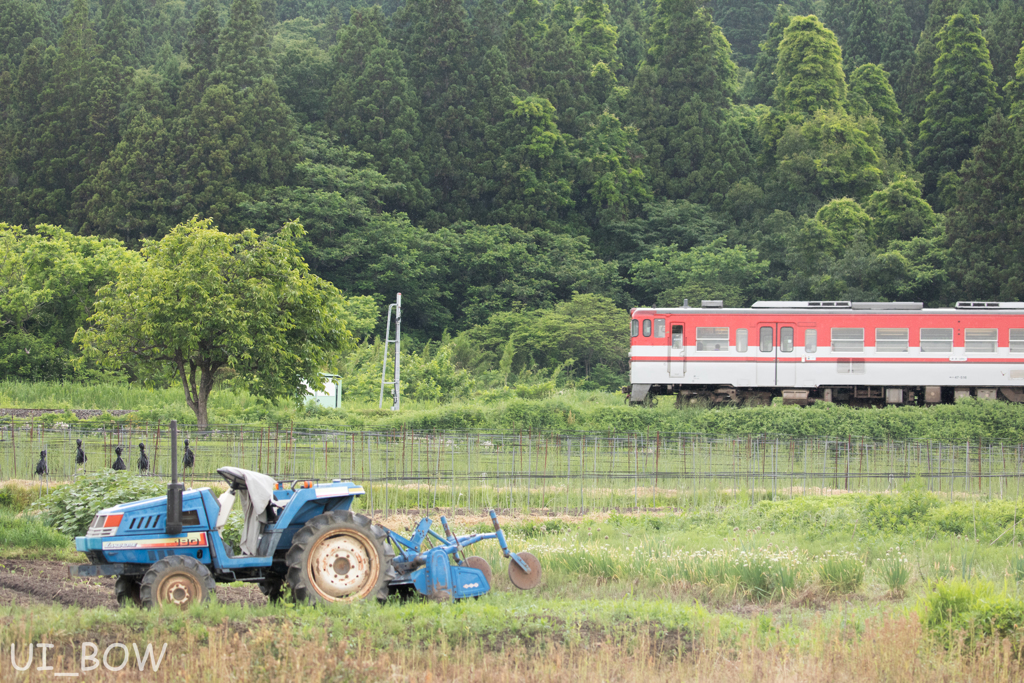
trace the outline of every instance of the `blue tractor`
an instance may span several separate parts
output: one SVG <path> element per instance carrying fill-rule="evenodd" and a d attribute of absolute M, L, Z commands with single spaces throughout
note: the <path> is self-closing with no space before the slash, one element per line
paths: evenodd
<path fill-rule="evenodd" d="M 514 586 L 526 590 L 540 582 L 541 566 L 532 553 L 511 553 L 493 509 L 490 513 L 494 532 L 453 536 L 444 517 L 440 518 L 444 536 L 431 530 L 432 522 L 424 517 L 410 539 L 373 523 L 367 516 L 350 511 L 355 498 L 364 494 L 363 488 L 351 482 L 277 481 L 260 473 L 226 466 L 218 470 L 230 488 L 216 499 L 208 487 L 187 491 L 177 482 L 176 425 L 171 424 L 172 477 L 167 496 L 113 506 L 97 513 L 86 535 L 75 539 L 76 548 L 87 556 L 91 563 L 68 567 L 71 577 L 118 576 L 114 589 L 119 603 L 147 606 L 173 604 L 183 607 L 209 599 L 217 582 L 254 581 L 270 600 L 279 600 L 286 584 L 296 601 L 314 603 L 345 602 L 370 598 L 385 600 L 391 593 L 418 593 L 437 600 L 457 600 L 487 594 L 492 584 L 491 568 L 483 558 L 466 555 L 465 547 L 487 539 L 496 539 L 509 563 L 509 576 Z M 221 535 L 236 498 L 240 498 L 244 519 L 240 553 L 236 555 Z"/>

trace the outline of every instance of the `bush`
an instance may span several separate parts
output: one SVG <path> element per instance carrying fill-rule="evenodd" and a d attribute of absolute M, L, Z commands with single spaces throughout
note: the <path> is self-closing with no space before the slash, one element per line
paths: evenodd
<path fill-rule="evenodd" d="M 919 610 L 923 625 L 948 646 L 963 637 L 966 644 L 971 645 L 979 639 L 991 636 L 1006 637 L 1020 635 L 1024 632 L 1024 600 L 1001 593 L 997 593 L 993 584 L 983 581 L 941 580 L 931 585 L 930 593 L 923 599 Z"/>
<path fill-rule="evenodd" d="M 44 521 L 61 532 L 71 536 L 84 535 L 95 515 L 101 510 L 119 504 L 166 495 L 166 484 L 158 480 L 141 477 L 133 473 L 104 470 L 79 476 L 71 483 L 59 487 L 32 506 L 42 511 Z"/>
<path fill-rule="evenodd" d="M 937 497 L 922 490 L 912 490 L 894 494 L 881 494 L 870 497 L 865 507 L 866 521 L 876 529 L 886 532 L 899 532 L 908 531 L 919 525 L 931 509 L 939 504 Z"/>

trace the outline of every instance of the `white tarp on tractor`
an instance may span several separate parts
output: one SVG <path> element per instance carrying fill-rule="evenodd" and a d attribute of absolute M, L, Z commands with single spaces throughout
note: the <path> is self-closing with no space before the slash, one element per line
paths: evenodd
<path fill-rule="evenodd" d="M 242 505 L 244 524 L 241 536 L 240 548 L 243 555 L 256 555 L 261 531 L 269 520 L 268 509 L 273 501 L 273 491 L 277 482 L 271 477 L 258 472 L 231 467 L 222 467 L 217 470 L 227 479 L 234 479 L 232 486 L 238 490 Z"/>

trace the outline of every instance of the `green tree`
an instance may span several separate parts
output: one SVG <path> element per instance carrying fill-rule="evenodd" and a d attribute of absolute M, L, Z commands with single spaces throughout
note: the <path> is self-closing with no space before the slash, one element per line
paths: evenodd
<path fill-rule="evenodd" d="M 1000 87 L 1004 86 L 1015 77 L 1015 66 L 1024 36 L 1024 5 L 1010 0 L 1002 0 L 990 16 L 985 29 L 985 35 L 989 48 L 993 68 L 992 79 Z"/>
<path fill-rule="evenodd" d="M 270 55 L 270 38 L 259 0 L 232 0 L 227 22 L 218 38 L 217 47 L 217 68 L 213 75 L 214 79 L 237 92 L 253 87 L 267 75 Z"/>
<path fill-rule="evenodd" d="M 776 72 L 778 81 L 774 94 L 774 101 L 781 112 L 806 117 L 819 110 L 838 110 L 845 106 L 847 93 L 841 50 L 833 32 L 825 27 L 814 15 L 793 17 L 779 46 Z"/>
<path fill-rule="evenodd" d="M 850 112 L 858 116 L 874 116 L 878 121 L 882 138 L 885 143 L 887 155 L 891 156 L 897 153 L 906 154 L 909 150 L 909 144 L 904 131 L 904 122 L 886 73 L 877 64 L 867 63 L 856 68 L 851 75 L 848 92 L 849 107 Z"/>
<path fill-rule="evenodd" d="M 340 34 L 341 38 L 332 53 L 338 75 L 331 98 L 329 118 L 341 140 L 356 149 L 373 155 L 376 167 L 394 181 L 404 184 L 403 200 L 400 208 L 423 211 L 431 200 L 423 183 L 425 173 L 418 149 L 422 135 L 417 111 L 418 99 L 407 78 L 400 54 L 391 47 L 385 36 L 385 17 L 378 7 L 353 12 L 350 23 Z"/>
<path fill-rule="evenodd" d="M 881 62 L 884 48 L 885 31 L 883 27 L 884 16 L 880 14 L 878 0 L 853 0 L 848 4 L 847 27 L 842 43 L 843 58 L 846 69 L 851 71 L 864 64 L 870 63 L 877 64 Z"/>
<path fill-rule="evenodd" d="M 962 299 L 1016 301 L 1024 297 L 1024 215 L 1020 207 L 1020 199 L 1024 194 L 1024 123 L 1019 116 L 1011 120 L 997 112 L 986 125 L 971 155 L 963 164 L 954 202 L 949 209 L 946 224 L 946 237 L 950 252 L 949 273 L 956 286 L 957 296 Z"/>
<path fill-rule="evenodd" d="M 180 381 L 199 428 L 206 429 L 208 399 L 218 372 L 233 371 L 255 395 L 267 397 L 287 396 L 299 400 L 304 396 L 303 379 L 316 389 L 324 386 L 319 374 L 350 344 L 352 335 L 347 326 L 346 300 L 335 287 L 310 274 L 296 243 L 303 233 L 300 224 L 286 224 L 274 235 L 259 237 L 252 229 L 232 236 L 216 230 L 210 221 L 194 219 L 178 226 L 160 241 L 146 242 L 139 259 L 121 270 L 115 282 L 101 289 L 89 325 L 75 335 L 85 354 L 110 367 L 136 366 L 152 371 L 172 371 Z"/>
<path fill-rule="evenodd" d="M 498 185 L 490 220 L 497 222 L 507 222 L 521 228 L 541 227 L 550 230 L 558 230 L 564 222 L 565 212 L 575 204 L 571 197 L 571 184 L 566 173 L 575 165 L 567 137 L 558 130 L 554 108 L 548 100 L 534 95 L 524 99 L 514 98 L 504 123 L 503 147 L 505 151 L 497 162 L 499 169 L 497 177 Z"/>
<path fill-rule="evenodd" d="M 682 251 L 675 245 L 655 248 L 652 258 L 643 260 L 630 267 L 631 283 L 640 291 L 644 305 L 680 306 L 684 298 L 699 301 L 705 299 L 721 299 L 728 308 L 750 305 L 760 280 L 768 270 L 768 262 L 758 260 L 758 253 L 740 245 L 728 247 L 726 238 L 720 237 L 707 244 L 696 247 L 688 251 Z"/>
<path fill-rule="evenodd" d="M 766 182 L 766 191 L 776 206 L 791 209 L 799 213 L 808 213 L 830 199 L 845 197 L 863 198 L 878 188 L 883 175 L 880 163 L 884 147 L 874 118 L 856 119 L 840 110 L 820 110 L 800 125 L 790 125 L 784 129 L 776 148 L 777 166 Z"/>
<path fill-rule="evenodd" d="M 572 29 L 573 35 L 577 35 L 583 50 L 584 54 L 591 65 L 603 62 L 616 74 L 622 67 L 617 50 L 618 33 L 616 27 L 609 22 L 610 12 L 605 0 L 584 0 L 581 4 L 576 22 Z"/>
<path fill-rule="evenodd" d="M 731 185 L 744 175 L 748 161 L 745 146 L 727 123 L 736 70 L 728 43 L 706 9 L 696 0 L 661 0 L 657 4 L 646 63 L 641 68 L 630 99 L 631 122 L 638 127 L 641 142 L 647 151 L 651 182 L 656 194 L 671 198 L 685 198 L 695 201 L 720 203 Z"/>
<path fill-rule="evenodd" d="M 968 158 L 985 124 L 999 105 L 1001 99 L 991 78 L 992 68 L 987 47 L 977 16 L 957 14 L 952 16 L 937 36 L 939 56 L 936 60 L 932 78 L 932 89 L 927 99 L 927 108 L 916 145 L 917 167 L 924 174 L 923 189 L 925 196 L 932 204 L 942 206 L 938 195 L 940 178 L 945 174 L 958 171 L 963 161 Z"/>
<path fill-rule="evenodd" d="M 773 17 L 763 38 L 759 44 L 759 50 L 752 71 L 752 87 L 746 98 L 750 104 L 773 104 L 773 96 L 778 83 L 776 71 L 778 60 L 778 50 L 784 35 L 784 31 L 789 25 L 793 15 L 785 4 L 778 4 Z"/>
<path fill-rule="evenodd" d="M 884 188 L 871 194 L 865 203 L 864 208 L 873 221 L 873 230 L 878 246 L 884 246 L 894 240 L 908 241 L 918 237 L 931 237 L 938 223 L 938 218 L 929 204 L 921 198 L 921 191 L 917 182 L 905 176 L 900 176 Z"/>
<path fill-rule="evenodd" d="M 115 279 L 119 270 L 135 262 L 138 256 L 116 241 L 76 236 L 58 227 L 42 224 L 32 231 L 0 222 L 0 377 L 35 381 L 71 379 L 75 374 L 72 361 L 76 355 L 72 341 L 76 331 L 92 313 L 97 290 Z"/>

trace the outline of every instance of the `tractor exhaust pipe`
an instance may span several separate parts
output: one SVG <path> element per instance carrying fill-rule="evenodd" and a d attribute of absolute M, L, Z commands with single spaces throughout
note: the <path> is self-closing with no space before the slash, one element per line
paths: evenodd
<path fill-rule="evenodd" d="M 177 535 L 182 533 L 182 498 L 184 485 L 178 483 L 177 478 L 178 471 L 177 466 L 177 420 L 170 420 L 171 442 L 171 481 L 167 489 L 167 510 L 165 532 L 169 535 Z"/>

